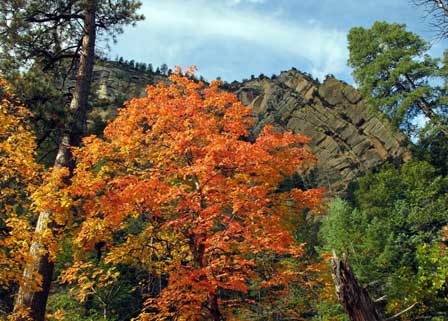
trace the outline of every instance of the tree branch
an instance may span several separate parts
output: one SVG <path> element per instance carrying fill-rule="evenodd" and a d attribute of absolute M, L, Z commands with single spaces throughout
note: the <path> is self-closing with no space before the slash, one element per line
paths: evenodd
<path fill-rule="evenodd" d="M 394 319 L 407 312 L 413 308 L 417 305 L 417 302 L 416 302 L 407 308 L 392 316 L 386 319 L 385 321 L 390 321 Z"/>

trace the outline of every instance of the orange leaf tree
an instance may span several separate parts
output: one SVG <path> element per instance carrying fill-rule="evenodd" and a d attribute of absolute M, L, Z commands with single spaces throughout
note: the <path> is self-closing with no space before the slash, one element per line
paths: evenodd
<path fill-rule="evenodd" d="M 301 190 L 279 191 L 279 184 L 299 169 L 313 162 L 313 157 L 305 146 L 308 138 L 290 133 L 279 133 L 267 126 L 255 140 L 249 140 L 249 129 L 252 123 L 251 110 L 239 103 L 235 95 L 219 90 L 220 82 L 214 81 L 209 86 L 178 75 L 171 75 L 169 85 L 161 83 L 155 87 L 148 86 L 147 97 L 130 101 L 120 112 L 119 116 L 106 127 L 104 140 L 95 136 L 84 139 L 84 146 L 76 151 L 77 165 L 70 190 L 82 207 L 83 221 L 76 236 L 76 241 L 80 249 L 95 249 L 101 243 L 106 253 L 102 258 L 106 264 L 138 264 L 153 273 L 163 276 L 165 281 L 159 292 L 148 299 L 140 320 L 219 320 L 236 318 L 235 308 L 251 303 L 247 294 L 252 287 L 281 291 L 298 274 L 291 270 L 291 261 L 303 254 L 302 245 L 296 244 L 288 224 L 290 217 L 305 208 L 316 208 L 320 201 L 321 190 Z M 76 271 L 71 269 L 66 279 L 76 280 Z"/>
<path fill-rule="evenodd" d="M 30 195 L 35 191 L 40 181 L 41 168 L 35 161 L 35 137 L 28 123 L 29 112 L 22 106 L 4 79 L 0 77 L 0 287 L 8 288 L 12 284 L 22 283 L 22 269 L 28 259 L 28 249 L 31 238 L 32 226 L 28 223 L 32 219 Z M 33 286 L 39 286 L 39 275 L 34 275 Z"/>

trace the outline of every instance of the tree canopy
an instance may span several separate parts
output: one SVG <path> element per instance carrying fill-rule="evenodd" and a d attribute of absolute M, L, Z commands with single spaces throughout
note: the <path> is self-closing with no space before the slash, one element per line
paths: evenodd
<path fill-rule="evenodd" d="M 394 314 L 416 302 L 418 306 L 406 314 L 405 318 L 429 317 L 440 320 L 447 317 L 446 302 L 446 282 L 448 272 L 444 266 L 448 257 L 447 248 L 443 244 L 445 227 L 448 223 L 448 201 L 447 196 L 448 180 L 426 161 L 412 161 L 397 169 L 389 165 L 377 173 L 367 175 L 360 180 L 352 202 L 336 200 L 331 203 L 328 216 L 324 219 L 320 234 L 327 250 L 336 250 L 339 254 L 346 253 L 362 285 L 375 284 L 367 289 L 375 299 L 383 297 L 383 313 Z"/>
<path fill-rule="evenodd" d="M 23 217 L 30 217 L 30 196 L 36 189 L 41 181 L 41 168 L 35 161 L 35 138 L 29 124 L 29 112 L 19 102 L 4 79 L 0 79 L 0 154 L 1 158 L 0 173 L 0 263 L 0 286 L 7 286 L 16 282 L 21 282 L 21 268 L 27 257 L 27 243 L 29 239 L 30 226 L 27 220 L 23 220 Z M 39 275 L 34 277 L 39 279 Z M 10 237 L 4 236 L 9 234 Z"/>
<path fill-rule="evenodd" d="M 5 0 L 0 3 L 0 70 L 9 83 L 16 89 L 16 93 L 24 104 L 33 114 L 31 123 L 36 133 L 39 150 L 39 161 L 51 167 L 57 152 L 57 147 L 67 120 L 68 108 L 73 93 L 71 91 L 79 63 L 82 46 L 82 39 L 85 32 L 84 20 L 86 13 L 87 0 L 62 0 L 58 1 L 36 0 L 17 1 Z M 116 35 L 122 32 L 124 26 L 132 24 L 144 18 L 138 12 L 141 2 L 133 0 L 115 0 L 111 1 L 95 0 L 96 5 L 95 22 L 96 36 L 104 48 L 110 38 L 114 40 Z M 101 49 L 95 48 L 95 54 L 100 55 Z"/>
<path fill-rule="evenodd" d="M 8 62 L 6 71 L 9 72 L 12 66 L 18 66 L 22 68 L 28 64 L 39 62 L 45 70 L 52 69 L 66 59 L 77 59 L 81 46 L 81 40 L 83 33 L 83 23 L 85 16 L 85 8 L 88 0 L 61 0 L 57 1 L 39 0 L 31 0 L 21 1 L 5 0 L 0 3 L 0 41 L 2 50 L 0 54 L 0 61 L 4 64 Z M 134 23 L 144 18 L 137 11 L 141 5 L 140 1 L 132 0 L 96 0 L 98 8 L 96 12 L 96 26 L 98 30 L 98 38 L 114 37 L 123 30 L 123 26 Z"/>
<path fill-rule="evenodd" d="M 302 245 L 296 243 L 287 222 L 299 212 L 307 208 L 318 209 L 321 190 L 293 190 L 278 192 L 279 184 L 298 169 L 313 163 L 313 157 L 304 145 L 308 140 L 302 136 L 289 133 L 277 133 L 268 126 L 253 143 L 241 138 L 249 135 L 250 110 L 239 103 L 234 95 L 221 91 L 217 80 L 209 86 L 173 74 L 170 85 L 160 84 L 156 87 L 148 87 L 148 97 L 132 100 L 105 130 L 105 139 L 90 137 L 84 140 L 85 146 L 76 152 L 78 163 L 70 190 L 82 205 L 83 221 L 76 236 L 76 244 L 81 250 L 79 260 L 85 261 L 85 250 L 92 249 L 100 242 L 104 242 L 107 249 L 103 259 L 109 264 L 130 263 L 142 266 L 148 271 L 166 278 L 167 285 L 156 296 L 148 298 L 145 312 L 139 316 L 141 320 L 218 320 L 235 318 L 237 307 L 251 308 L 249 290 L 262 289 L 280 293 L 287 290 L 290 282 L 300 282 L 299 264 L 297 260 L 303 253 Z M 64 276 L 67 281 L 75 283 L 82 266 L 76 265 Z M 137 219 L 142 226 L 132 234 L 129 227 Z M 116 234 L 128 232 L 124 240 L 117 241 Z"/>
<path fill-rule="evenodd" d="M 46 183 L 41 186 L 40 193 L 46 193 L 57 199 L 56 204 L 65 200 L 59 192 L 66 179 L 62 178 L 74 168 L 70 147 L 79 145 L 85 133 L 86 123 L 89 106 L 88 98 L 90 93 L 97 38 L 109 35 L 113 37 L 124 26 L 143 18 L 135 12 L 141 6 L 138 1 L 129 0 L 109 1 L 91 0 L 69 1 L 51 1 L 29 0 L 27 1 L 3 1 L 0 6 L 0 40 L 1 44 L 0 69 L 19 87 L 25 88 L 23 94 L 32 93 L 32 97 L 23 97 L 31 103 L 29 107 L 40 122 L 34 122 L 38 132 L 40 145 L 52 148 L 47 154 L 52 154 L 46 165 L 54 164 Z M 23 280 L 20 284 L 15 300 L 14 310 L 18 320 L 27 320 L 23 313 L 28 313 L 36 321 L 45 319 L 45 310 L 54 268 L 55 237 L 58 233 L 60 225 L 64 226 L 66 222 L 53 213 L 54 208 L 45 208 L 46 202 L 37 197 L 35 208 L 40 211 L 35 222 L 35 233 L 29 244 L 29 257 L 23 269 Z M 69 89 L 65 82 L 71 78 L 76 80 L 73 89 Z M 35 275 L 41 275 L 39 288 L 34 287 Z M 45 83 L 44 89 L 36 87 L 40 83 Z M 38 84 L 28 81 L 39 78 Z M 52 139 L 50 146 L 42 144 Z"/>
<path fill-rule="evenodd" d="M 170 85 L 162 84 L 148 87 L 148 97 L 132 100 L 120 112 L 119 116 L 106 127 L 104 139 L 92 135 L 84 139 L 84 145 L 75 151 L 77 165 L 70 183 L 60 179 L 68 172 L 64 169 L 50 171 L 43 184 L 24 195 L 23 204 L 32 204 L 32 213 L 51 212 L 49 224 L 56 227 L 38 236 L 46 247 L 51 260 L 56 260 L 61 238 L 71 244 L 73 256 L 71 266 L 63 271 L 63 282 L 73 285 L 81 302 L 113 284 L 124 271 L 120 266 L 136 269 L 157 277 L 163 285 L 144 294 L 147 302 L 138 319 L 145 320 L 183 319 L 188 320 L 223 320 L 242 319 L 262 313 L 281 315 L 307 313 L 283 300 L 295 289 L 302 288 L 303 294 L 313 286 L 305 276 L 304 246 L 293 237 L 299 213 L 308 210 L 320 212 L 321 190 L 280 189 L 282 182 L 298 170 L 303 170 L 314 163 L 314 158 L 306 146 L 308 139 L 297 134 L 276 132 L 272 127 L 266 127 L 255 141 L 248 140 L 249 129 L 252 124 L 251 110 L 239 103 L 235 95 L 221 91 L 219 80 L 206 85 L 173 73 Z M 34 164 L 35 146 L 28 127 L 20 127 L 25 138 L 23 166 L 11 165 L 14 170 L 27 169 L 27 179 L 32 179 L 40 166 Z M 21 239 L 10 228 L 1 243 L 9 270 L 14 262 L 9 256 Z M 20 282 L 20 273 L 16 279 L 5 275 L 2 284 Z M 29 260 L 19 255 L 18 270 Z M 30 188 L 26 180 L 20 190 Z M 32 234 L 27 223 L 28 237 L 28 243 Z M 14 105 L 9 103 L 4 107 L 11 109 Z M 4 145 L 14 138 L 5 138 Z M 20 249 L 26 258 L 27 249 Z"/>
<path fill-rule="evenodd" d="M 431 58 L 428 54 L 429 44 L 413 33 L 406 30 L 403 24 L 391 24 L 384 22 L 375 22 L 371 28 L 356 27 L 351 29 L 348 36 L 349 46 L 349 65 L 354 68 L 353 75 L 364 97 L 371 105 L 385 114 L 393 121 L 395 125 L 411 133 L 415 133 L 415 120 L 417 116 L 424 115 L 434 124 L 447 135 L 448 134 L 446 118 L 447 105 L 445 88 L 437 83 L 437 78 L 441 76 L 441 68 L 437 59 Z"/>

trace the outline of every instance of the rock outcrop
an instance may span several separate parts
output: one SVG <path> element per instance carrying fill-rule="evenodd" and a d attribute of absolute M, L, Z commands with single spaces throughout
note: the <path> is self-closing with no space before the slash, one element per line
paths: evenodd
<path fill-rule="evenodd" d="M 231 86 L 244 104 L 251 106 L 257 116 L 256 120 L 255 135 L 265 125 L 270 124 L 283 130 L 287 130 L 302 134 L 311 138 L 310 146 L 318 161 L 313 180 L 310 184 L 324 187 L 331 193 L 339 193 L 345 190 L 348 184 L 363 173 L 379 166 L 387 160 L 406 160 L 410 157 L 405 136 L 393 130 L 387 121 L 372 114 L 356 89 L 330 76 L 321 84 L 306 75 L 295 70 L 291 70 L 283 73 L 273 79 L 264 78 L 251 80 L 241 84 L 234 83 Z"/>
<path fill-rule="evenodd" d="M 157 83 L 161 81 L 167 81 L 167 77 L 163 75 L 151 73 L 142 72 L 128 66 L 111 62 L 101 62 L 94 67 L 94 80 L 93 85 L 95 92 L 95 100 L 100 103 L 110 104 L 112 102 L 122 102 L 129 99 L 131 97 L 141 97 L 145 95 L 146 87 L 149 84 Z"/>
<path fill-rule="evenodd" d="M 254 130 L 255 136 L 264 125 L 271 124 L 281 130 L 289 130 L 311 137 L 310 147 L 318 159 L 316 167 L 305 180 L 307 186 L 320 186 L 325 188 L 332 194 L 341 194 L 351 182 L 363 173 L 378 167 L 387 160 L 405 161 L 410 157 L 405 137 L 392 129 L 387 121 L 371 113 L 356 89 L 332 77 L 328 77 L 322 84 L 314 80 L 308 75 L 292 69 L 272 78 L 260 77 L 242 83 L 234 82 L 225 87 L 229 90 L 235 92 L 243 103 L 252 107 L 254 111 L 256 123 Z M 149 76 L 136 71 L 123 70 L 116 65 L 106 65 L 95 68 L 96 101 L 104 106 L 119 103 L 127 98 L 144 95 L 146 84 L 167 80 L 162 76 Z M 103 113 L 107 111 L 103 107 Z"/>

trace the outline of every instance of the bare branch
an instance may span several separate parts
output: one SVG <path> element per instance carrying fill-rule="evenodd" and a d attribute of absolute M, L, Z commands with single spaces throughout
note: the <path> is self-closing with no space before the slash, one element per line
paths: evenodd
<path fill-rule="evenodd" d="M 386 319 L 385 321 L 390 321 L 394 319 L 407 312 L 413 308 L 417 305 L 417 302 L 416 302 L 407 308 L 392 316 Z"/>
<path fill-rule="evenodd" d="M 443 39 L 448 38 L 448 0 L 410 0 L 415 6 L 422 7 L 425 13 L 425 18 L 429 18 L 430 20 L 428 24 L 435 33 L 438 39 Z"/>

